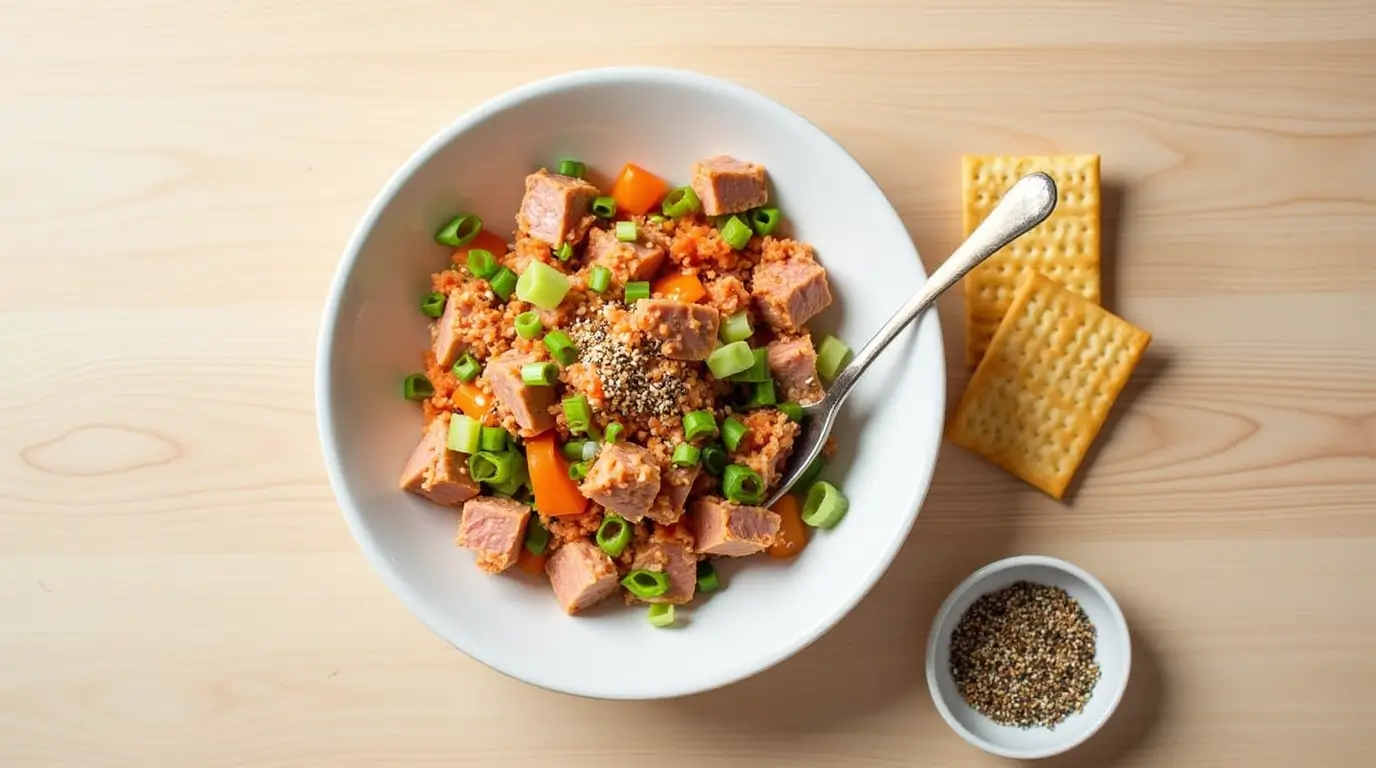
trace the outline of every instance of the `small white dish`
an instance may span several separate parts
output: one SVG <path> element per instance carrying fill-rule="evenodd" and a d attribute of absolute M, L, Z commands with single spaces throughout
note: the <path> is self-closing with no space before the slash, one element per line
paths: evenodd
<path fill-rule="evenodd" d="M 1001 560 L 981 568 L 956 587 L 937 612 L 926 648 L 926 676 L 933 700 L 942 717 L 966 741 L 990 753 L 1013 759 L 1038 759 L 1061 754 L 1081 744 L 1098 731 L 1116 709 L 1126 689 L 1131 663 L 1131 646 L 1128 626 L 1121 610 L 1107 589 L 1089 573 L 1061 559 L 1043 556 L 1019 556 Z M 1102 674 L 1085 709 L 1052 728 L 1025 729 L 997 724 L 969 706 L 956 687 L 950 669 L 950 645 L 953 632 L 967 609 L 980 597 L 1021 581 L 1062 588 L 1079 603 L 1097 630 L 1096 659 Z"/>
<path fill-rule="evenodd" d="M 570 73 L 517 88 L 467 112 L 428 141 L 389 180 L 358 224 L 335 274 L 322 320 L 316 371 L 317 416 L 326 469 L 346 522 L 369 562 L 409 609 L 440 637 L 500 672 L 546 688 L 585 696 L 632 699 L 680 696 L 722 686 L 770 667 L 808 645 L 842 618 L 878 581 L 905 540 L 933 476 L 945 411 L 944 353 L 936 312 L 909 326 L 854 389 L 833 433 L 840 448 L 826 475 L 850 497 L 850 513 L 837 528 L 815 532 L 808 547 L 792 561 L 758 557 L 720 563 L 723 589 L 680 610 L 681 625 L 666 631 L 650 626 L 643 611 L 612 601 L 584 615 L 565 616 L 545 582 L 518 575 L 487 576 L 475 569 L 471 553 L 454 547 L 457 513 L 397 489 L 398 473 L 420 434 L 421 411 L 399 395 L 401 378 L 417 369 L 428 341 L 428 321 L 416 308 L 433 271 L 448 263 L 450 249 L 434 244 L 434 231 L 457 212 L 474 212 L 499 234 L 512 232 L 526 174 L 567 157 L 582 160 L 600 185 L 630 160 L 683 185 L 695 160 L 723 153 L 766 165 L 774 199 L 797 238 L 812 244 L 829 274 L 835 303 L 810 325 L 859 347 L 922 285 L 926 277 L 906 228 L 878 186 L 852 157 L 815 125 L 766 97 L 722 80 L 673 69 L 621 68 Z"/>

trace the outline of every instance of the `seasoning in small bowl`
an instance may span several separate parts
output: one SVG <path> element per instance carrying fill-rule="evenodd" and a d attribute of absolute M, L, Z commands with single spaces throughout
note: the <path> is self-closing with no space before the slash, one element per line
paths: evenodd
<path fill-rule="evenodd" d="M 994 754 L 1021 759 L 1041 758 L 1064 752 L 1092 736 L 1115 709 L 1126 686 L 1131 656 L 1128 630 L 1120 609 L 1102 584 L 1080 568 L 1053 558 L 1030 556 L 1003 560 L 982 568 L 957 587 L 938 612 L 927 646 L 927 678 L 935 704 L 945 720 L 966 740 Z"/>

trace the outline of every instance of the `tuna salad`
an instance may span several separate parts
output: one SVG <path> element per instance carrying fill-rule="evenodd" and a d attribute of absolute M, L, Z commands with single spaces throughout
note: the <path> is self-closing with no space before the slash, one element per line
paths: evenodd
<path fill-rule="evenodd" d="M 850 349 L 832 336 L 813 337 L 806 325 L 833 302 L 827 275 L 808 244 L 788 238 L 780 209 L 772 205 L 764 166 L 719 155 L 694 164 L 689 185 L 677 187 L 638 165 L 626 163 L 607 190 L 588 182 L 584 164 L 568 159 L 528 176 L 510 240 L 485 227 L 477 215 L 458 215 L 438 232 L 435 240 L 454 249 L 450 265 L 434 274 L 420 309 L 433 320 L 422 371 L 404 378 L 403 395 L 422 404 L 425 426 L 400 475 L 400 488 L 458 511 L 456 546 L 472 550 L 478 569 L 495 574 L 514 569 L 547 582 L 556 601 L 571 615 L 616 596 L 647 605 L 651 625 L 673 625 L 675 607 L 721 587 L 713 560 L 751 556 L 794 557 L 807 545 L 809 527 L 831 528 L 846 514 L 848 502 L 836 487 L 820 478 L 831 444 L 791 493 L 770 508 L 759 506 L 785 473 L 807 404 L 817 401 L 850 357 Z"/>

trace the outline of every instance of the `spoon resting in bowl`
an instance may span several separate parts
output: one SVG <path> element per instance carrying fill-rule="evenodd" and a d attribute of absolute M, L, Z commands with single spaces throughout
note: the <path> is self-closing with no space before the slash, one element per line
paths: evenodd
<path fill-rule="evenodd" d="M 824 397 L 814 403 L 803 406 L 803 427 L 783 480 L 766 501 L 765 507 L 771 507 L 798 482 L 818 456 L 831 432 L 842 405 L 855 384 L 873 361 L 901 331 L 933 305 L 938 297 L 993 254 L 1046 219 L 1055 208 L 1058 196 L 1055 183 L 1047 174 L 1038 172 L 1027 175 L 1014 184 L 982 223 L 933 273 L 922 287 L 864 346 L 838 375 Z"/>

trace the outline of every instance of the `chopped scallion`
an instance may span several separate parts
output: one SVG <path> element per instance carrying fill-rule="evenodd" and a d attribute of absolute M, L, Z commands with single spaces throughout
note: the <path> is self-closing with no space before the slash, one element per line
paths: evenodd
<path fill-rule="evenodd" d="M 720 327 L 719 338 L 724 343 L 729 343 L 746 340 L 753 335 L 753 331 L 747 310 L 741 310 L 726 318 Z"/>
<path fill-rule="evenodd" d="M 475 278 L 488 280 L 496 273 L 498 266 L 494 255 L 488 250 L 475 248 L 468 251 L 466 260 L 469 271 Z"/>
<path fill-rule="evenodd" d="M 557 329 L 551 331 L 544 336 L 543 342 L 552 357 L 562 366 L 570 365 L 578 359 L 579 350 L 566 332 Z"/>
<path fill-rule="evenodd" d="M 508 301 L 516 290 L 518 279 L 517 275 L 507 267 L 502 266 L 497 269 L 489 280 L 489 284 L 493 292 L 504 301 Z"/>
<path fill-rule="evenodd" d="M 585 164 L 579 161 L 570 159 L 564 159 L 559 162 L 558 171 L 561 175 L 582 179 L 587 171 Z"/>
<path fill-rule="evenodd" d="M 469 353 L 465 352 L 455 363 L 452 367 L 451 372 L 461 381 L 465 383 L 470 382 L 478 376 L 482 370 L 481 364 Z"/>
<path fill-rule="evenodd" d="M 668 591 L 669 583 L 667 574 L 661 572 L 644 569 L 636 569 L 631 571 L 621 580 L 621 584 L 637 598 L 651 598 L 660 596 Z"/>
<path fill-rule="evenodd" d="M 723 446 L 713 442 L 702 449 L 701 456 L 704 470 L 711 476 L 721 476 L 724 472 L 729 463 L 729 457 Z"/>
<path fill-rule="evenodd" d="M 789 420 L 795 423 L 801 423 L 804 418 L 804 410 L 800 404 L 792 402 L 786 402 L 778 404 L 778 409 L 786 415 Z"/>
<path fill-rule="evenodd" d="M 567 242 L 563 242 L 559 246 L 554 252 L 555 257 L 562 262 L 566 262 L 570 260 L 573 254 L 573 248 L 571 244 Z"/>
<path fill-rule="evenodd" d="M 752 384 L 752 393 L 745 405 L 748 408 L 753 408 L 774 405 L 777 401 L 777 397 L 775 389 L 775 383 L 771 378 L 766 380 Z"/>
<path fill-rule="evenodd" d="M 693 189 L 687 185 L 671 190 L 664 199 L 661 208 L 664 215 L 671 218 L 681 218 L 700 209 L 700 201 Z"/>
<path fill-rule="evenodd" d="M 524 544 L 525 548 L 532 554 L 538 556 L 544 554 L 551 537 L 549 532 L 540 521 L 538 515 L 532 515 L 528 523 Z"/>
<path fill-rule="evenodd" d="M 615 235 L 618 241 L 625 242 L 635 242 L 638 238 L 638 233 L 635 221 L 617 221 L 615 229 Z"/>
<path fill-rule="evenodd" d="M 714 414 L 707 410 L 699 410 L 686 413 L 683 418 L 683 424 L 685 439 L 690 442 L 702 437 L 709 437 L 717 435 L 717 426 Z"/>
<path fill-rule="evenodd" d="M 450 420 L 446 441 L 446 446 L 448 450 L 470 455 L 478 452 L 481 447 L 481 437 L 482 427 L 480 422 L 463 414 L 454 414 Z"/>
<path fill-rule="evenodd" d="M 442 292 L 432 292 L 425 297 L 421 304 L 422 313 L 431 318 L 439 318 L 444 312 L 447 297 Z"/>
<path fill-rule="evenodd" d="M 473 480 L 491 484 L 495 486 L 504 484 L 512 479 L 516 470 L 516 453 L 503 451 L 499 452 L 481 450 L 469 457 L 469 471 Z"/>
<path fill-rule="evenodd" d="M 651 287 L 649 281 L 633 281 L 625 284 L 624 289 L 624 303 L 631 304 L 641 299 L 649 299 Z"/>
<path fill-rule="evenodd" d="M 766 488 L 762 477 L 752 469 L 744 465 L 738 464 L 732 464 L 726 467 L 723 476 L 723 495 L 729 500 L 748 505 L 756 504 L 763 500 Z"/>
<path fill-rule="evenodd" d="M 433 385 L 424 374 L 416 373 L 405 377 L 403 381 L 403 394 L 406 399 L 416 401 L 425 400 L 433 396 L 435 392 Z"/>
<path fill-rule="evenodd" d="M 648 621 L 651 625 L 657 628 L 663 628 L 673 625 L 675 621 L 675 606 L 670 603 L 656 603 L 649 606 L 647 615 Z"/>
<path fill-rule="evenodd" d="M 481 451 L 500 452 L 506 450 L 508 442 L 508 433 L 504 428 L 483 426 L 481 430 L 480 447 Z"/>
<path fill-rule="evenodd" d="M 519 278 L 516 285 L 516 297 L 530 303 L 541 309 L 552 310 L 558 306 L 570 289 L 568 277 L 558 270 L 540 261 L 532 260 Z"/>
<path fill-rule="evenodd" d="M 483 224 L 482 219 L 475 215 L 468 214 L 456 217 L 443 226 L 436 234 L 435 239 L 441 244 L 456 247 L 460 247 L 472 241 L 480 232 Z"/>
<path fill-rule="evenodd" d="M 720 347 L 710 353 L 707 359 L 707 365 L 712 374 L 718 379 L 724 379 L 748 369 L 753 365 L 755 359 L 751 349 L 745 341 L 736 341 Z"/>
<path fill-rule="evenodd" d="M 514 324 L 516 332 L 521 338 L 529 340 L 536 338 L 543 331 L 543 325 L 538 313 L 534 311 L 527 311 L 518 315 L 515 319 Z"/>
<path fill-rule="evenodd" d="M 595 535 L 595 540 L 598 546 L 609 556 L 614 558 L 621 556 L 632 537 L 632 529 L 628 522 L 615 514 L 607 513 L 604 517 Z"/>
<path fill-rule="evenodd" d="M 720 588 L 720 583 L 719 578 L 715 570 L 710 561 L 706 560 L 698 561 L 697 568 L 697 590 L 703 592 L 710 592 L 715 591 Z"/>
<path fill-rule="evenodd" d="M 723 441 L 729 451 L 736 451 L 741 441 L 749 431 L 749 428 L 743 423 L 734 417 L 728 417 L 723 421 L 721 430 Z"/>
<path fill-rule="evenodd" d="M 592 422 L 592 412 L 586 396 L 581 394 L 562 400 L 562 406 L 568 428 L 573 433 L 587 432 Z"/>
<path fill-rule="evenodd" d="M 811 526 L 821 528 L 832 528 L 843 518 L 848 510 L 848 501 L 834 485 L 825 481 L 816 481 L 808 491 L 801 514 L 802 521 Z"/>
<path fill-rule="evenodd" d="M 761 236 L 770 235 L 777 229 L 782 219 L 780 210 L 776 208 L 758 208 L 751 211 L 749 215 L 751 225 L 755 233 Z"/>
<path fill-rule="evenodd" d="M 721 238 L 734 250 L 740 250 L 748 244 L 752 234 L 750 227 L 737 216 L 728 217 L 720 230 Z"/>
<path fill-rule="evenodd" d="M 523 384 L 530 386 L 548 387 L 554 385 L 558 377 L 558 368 L 551 362 L 533 362 L 522 365 L 520 374 Z"/>
<path fill-rule="evenodd" d="M 594 292 L 599 293 L 606 291 L 610 284 L 611 273 L 608 268 L 601 266 L 594 266 L 589 273 L 588 282 L 588 288 Z"/>
<path fill-rule="evenodd" d="M 607 196 L 602 196 L 595 199 L 591 205 L 591 210 L 594 215 L 601 218 L 610 218 L 616 215 L 617 209 L 617 205 L 615 199 Z"/>
<path fill-rule="evenodd" d="M 624 430 L 623 426 L 618 422 L 612 422 L 605 427 L 604 436 L 604 442 L 609 443 L 615 443 L 618 439 Z"/>
<path fill-rule="evenodd" d="M 677 445 L 674 450 L 671 457 L 671 462 L 674 466 L 683 467 L 693 467 L 697 465 L 700 459 L 701 451 L 697 447 L 685 442 Z"/>
<path fill-rule="evenodd" d="M 852 350 L 845 344 L 833 336 L 826 335 L 817 347 L 817 369 L 819 374 L 828 381 L 833 381 L 849 362 L 852 356 Z"/>

